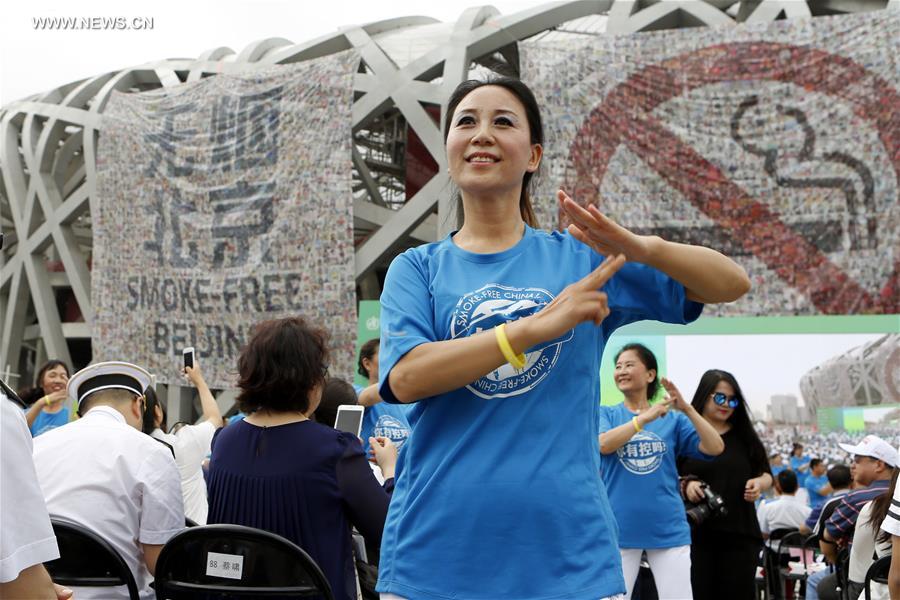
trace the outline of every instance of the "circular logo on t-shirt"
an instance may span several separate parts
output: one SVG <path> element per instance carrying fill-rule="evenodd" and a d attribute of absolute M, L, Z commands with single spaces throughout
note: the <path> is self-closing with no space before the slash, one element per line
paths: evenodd
<path fill-rule="evenodd" d="M 453 311 L 450 335 L 452 339 L 469 336 L 535 313 L 555 299 L 552 293 L 542 288 L 519 288 L 492 283 L 461 297 Z M 575 331 L 571 330 L 561 337 L 528 349 L 524 369 L 518 370 L 507 363 L 465 387 L 478 396 L 487 399 L 510 397 L 528 392 L 544 380 L 556 363 L 564 343 L 572 339 Z"/>
<path fill-rule="evenodd" d="M 637 433 L 623 446 L 617 450 L 618 459 L 625 469 L 632 473 L 639 475 L 644 475 L 652 473 L 658 469 L 667 451 L 667 445 L 659 436 L 651 431 L 644 430 Z"/>
<path fill-rule="evenodd" d="M 407 426 L 393 416 L 387 415 L 382 415 L 376 422 L 373 431 L 373 437 L 384 437 L 392 440 L 399 450 L 409 435 L 409 430 Z"/>

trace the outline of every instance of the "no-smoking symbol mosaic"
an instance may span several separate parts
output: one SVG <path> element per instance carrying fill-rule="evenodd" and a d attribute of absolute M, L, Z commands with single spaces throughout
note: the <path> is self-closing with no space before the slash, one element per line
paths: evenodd
<path fill-rule="evenodd" d="M 879 37 L 883 62 L 853 59 L 827 43 L 799 44 L 768 40 L 691 44 L 689 51 L 667 48 L 649 36 L 650 51 L 668 50 L 662 59 L 616 69 L 631 47 L 612 57 L 606 70 L 590 66 L 577 73 L 593 75 L 605 92 L 577 107 L 571 96 L 559 101 L 557 116 L 572 102 L 575 130 L 561 152 L 565 168 L 553 178 L 582 204 L 594 204 L 633 230 L 685 242 L 704 243 L 755 267 L 755 301 L 744 305 L 745 314 L 887 314 L 900 312 L 900 241 L 897 191 L 900 187 L 900 77 L 888 34 Z M 846 31 L 840 47 L 854 37 L 871 44 L 871 28 Z M 578 92 L 586 95 L 591 85 L 571 80 L 557 85 L 584 86 Z M 568 57 L 574 64 L 592 55 L 573 51 Z M 544 95 L 552 105 L 554 97 L 543 80 Z M 880 23 L 896 30 L 896 16 Z M 565 120 L 557 117 L 555 124 L 564 130 Z M 556 48 L 552 63 L 564 55 Z M 816 38 L 807 31 L 795 38 Z"/>

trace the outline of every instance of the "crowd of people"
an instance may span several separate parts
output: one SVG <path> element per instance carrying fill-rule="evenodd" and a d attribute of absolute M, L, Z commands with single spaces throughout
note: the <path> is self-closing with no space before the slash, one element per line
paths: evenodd
<path fill-rule="evenodd" d="M 660 598 L 752 598 L 764 539 L 790 526 L 799 529 L 819 510 L 812 525 L 831 564 L 840 563 L 838 549 L 863 547 L 866 535 L 884 552 L 884 529 L 897 549 L 900 521 L 895 494 L 897 450 L 873 434 L 841 448 L 853 457 L 849 467 L 796 447 L 777 469 L 784 439 L 766 448 L 754 426 L 738 381 L 727 371 L 708 370 L 688 403 L 675 383 L 662 377 L 652 351 L 634 342 L 615 350 L 615 383 L 626 399 L 616 407 L 600 405 L 599 366 L 607 341 L 616 328 L 643 319 L 685 324 L 698 318 L 705 304 L 734 301 L 751 285 L 743 268 L 716 251 L 634 234 L 592 207 L 583 208 L 560 189 L 558 206 L 570 223 L 565 231 L 548 233 L 537 228 L 527 186 L 541 163 L 543 138 L 540 112 L 531 90 L 514 78 L 463 82 L 450 97 L 444 126 L 448 171 L 459 192 L 460 228 L 439 242 L 410 249 L 394 259 L 383 285 L 380 340 L 364 344 L 357 367 L 369 384 L 356 389 L 328 375 L 328 342 L 322 329 L 298 316 L 258 323 L 237 361 L 240 418 L 226 425 L 197 365 L 184 371 L 199 393 L 204 416 L 197 423 L 168 427 L 165 403 L 154 394 L 151 373 L 129 362 L 98 362 L 70 376 L 64 363 L 41 369 L 31 406 L 18 409 L 3 399 L 3 542 L 0 575 L 3 597 L 67 597 L 40 564 L 59 556 L 47 514 L 87 526 L 112 544 L 134 573 L 142 598 L 154 597 L 150 586 L 162 546 L 188 524 L 231 523 L 271 531 L 301 546 L 322 569 L 336 599 L 379 597 L 383 600 L 604 599 L 632 596 L 645 555 Z M 333 429 L 338 405 L 354 403 L 367 407 L 363 437 Z M 369 566 L 378 568 L 376 590 L 361 575 L 353 527 L 367 540 Z M 813 486 L 815 509 L 796 497 L 802 482 Z M 110 597 L 110 590 L 77 589 L 77 599 Z M 824 569 L 815 584 L 821 594 L 832 583 Z M 900 587 L 900 566 L 892 571 L 892 591 Z"/>

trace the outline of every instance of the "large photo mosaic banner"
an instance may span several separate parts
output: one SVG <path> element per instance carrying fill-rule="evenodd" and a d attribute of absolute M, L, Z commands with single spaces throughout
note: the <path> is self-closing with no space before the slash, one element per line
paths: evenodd
<path fill-rule="evenodd" d="M 92 297 L 96 314 L 92 341 L 95 360 L 129 360 L 146 366 L 164 383 L 180 383 L 181 352 L 192 345 L 211 387 L 233 387 L 236 380 L 236 359 L 256 322 L 298 314 L 330 332 L 333 374 L 351 377 L 356 325 L 351 177 L 351 141 L 352 73 L 359 57 L 347 52 L 327 58 L 240 75 L 221 75 L 159 91 L 114 95 L 106 109 L 98 151 L 98 197 L 92 205 L 93 241 Z"/>
<path fill-rule="evenodd" d="M 621 224 L 639 233 L 656 234 L 669 240 L 707 245 L 737 259 L 750 273 L 754 289 L 737 303 L 709 308 L 708 316 L 900 313 L 900 211 L 898 193 L 900 178 L 900 11 L 880 12 L 746 25 L 607 36 L 581 36 L 572 41 L 542 40 L 522 43 L 523 79 L 533 85 L 544 111 L 547 142 L 535 209 L 544 227 L 564 226 L 555 203 L 555 190 L 562 185 L 580 204 L 592 203 Z"/>

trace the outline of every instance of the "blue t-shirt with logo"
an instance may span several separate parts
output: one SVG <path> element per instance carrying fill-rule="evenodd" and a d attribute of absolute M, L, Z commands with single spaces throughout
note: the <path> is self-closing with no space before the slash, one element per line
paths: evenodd
<path fill-rule="evenodd" d="M 655 549 L 669 548 L 691 544 L 691 534 L 679 488 L 676 461 L 679 457 L 706 459 L 713 458 L 699 451 L 700 438 L 689 418 L 681 412 L 672 410 L 664 416 L 652 421 L 615 452 L 602 456 L 602 475 L 619 528 L 619 544 L 620 548 Z M 621 403 L 614 406 L 601 406 L 599 432 L 602 433 L 632 421 L 635 415 Z"/>
<path fill-rule="evenodd" d="M 410 425 L 407 417 L 413 407 L 409 405 L 380 402 L 374 405 L 365 408 L 360 434 L 365 452 L 368 457 L 370 446 L 368 437 L 383 437 L 391 439 L 398 449 L 402 448 L 410 432 Z M 358 395 L 366 388 L 355 384 L 354 388 Z"/>
<path fill-rule="evenodd" d="M 828 480 L 827 475 L 816 476 L 809 474 L 806 479 L 805 486 L 808 492 L 810 501 L 810 506 L 813 508 L 820 506 L 828 499 L 828 496 L 817 493 L 821 488 L 829 483 Z"/>
<path fill-rule="evenodd" d="M 601 477 L 597 433 L 600 359 L 606 340 L 617 327 L 645 318 L 681 323 L 696 319 L 703 306 L 686 300 L 683 286 L 653 268 L 630 262 L 605 285 L 611 311 L 600 327 L 585 322 L 553 340 L 526 349 L 526 365 L 520 372 L 505 364 L 464 387 L 414 403 L 410 418 L 413 428 L 398 461 L 396 485 L 383 533 L 378 591 L 415 599 L 518 600 L 600 598 L 625 591 L 615 522 Z M 514 247 L 500 253 L 476 254 L 459 249 L 450 238 L 409 250 L 396 258 L 388 271 L 381 300 L 380 392 L 385 401 L 397 402 L 385 381 L 398 360 L 421 343 L 464 338 L 540 311 L 567 286 L 592 272 L 604 259 L 566 233 L 544 233 L 526 226 L 523 238 Z"/>
<path fill-rule="evenodd" d="M 68 423 L 70 419 L 70 412 L 68 407 L 63 407 L 58 411 L 53 413 L 49 413 L 42 410 L 37 416 L 30 428 L 33 438 L 53 429 L 60 427 Z"/>

